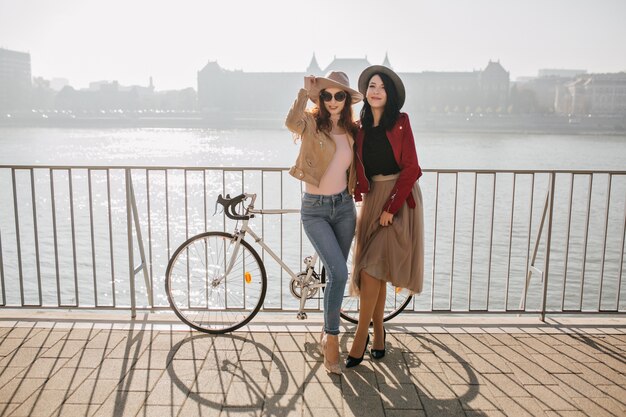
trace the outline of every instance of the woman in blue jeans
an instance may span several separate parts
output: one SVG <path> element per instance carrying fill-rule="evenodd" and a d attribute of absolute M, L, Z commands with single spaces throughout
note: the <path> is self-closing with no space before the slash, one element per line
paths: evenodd
<path fill-rule="evenodd" d="M 362 95 L 349 87 L 349 80 L 345 73 L 333 71 L 322 77 L 307 76 L 286 119 L 286 126 L 293 133 L 296 140 L 301 140 L 301 148 L 295 164 L 290 170 L 290 174 L 305 183 L 305 192 L 302 198 L 301 216 L 304 230 L 327 270 L 327 283 L 324 293 L 324 326 L 321 342 L 324 358 L 324 365 L 328 372 L 341 374 L 338 336 L 340 320 L 340 310 L 348 274 L 346 261 L 354 235 L 356 220 L 356 211 L 353 199 L 356 177 L 353 155 L 354 136 L 357 129 L 353 118 L 352 105 L 362 100 Z M 309 99 L 316 104 L 310 111 L 305 107 Z"/>

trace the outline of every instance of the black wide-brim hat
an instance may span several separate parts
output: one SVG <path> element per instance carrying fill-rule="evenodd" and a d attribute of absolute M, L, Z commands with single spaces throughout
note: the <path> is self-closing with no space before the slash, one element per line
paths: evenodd
<path fill-rule="evenodd" d="M 365 97 L 367 90 L 369 81 L 373 75 L 381 73 L 390 77 L 396 88 L 398 95 L 399 108 L 402 108 L 405 101 L 405 88 L 401 79 L 394 71 L 387 67 L 382 65 L 374 65 L 367 68 L 360 74 L 358 82 L 358 89 Z"/>

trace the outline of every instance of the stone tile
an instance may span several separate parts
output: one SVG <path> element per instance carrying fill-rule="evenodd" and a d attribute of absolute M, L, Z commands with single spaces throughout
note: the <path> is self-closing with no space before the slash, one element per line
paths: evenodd
<path fill-rule="evenodd" d="M 271 367 L 271 363 L 259 361 L 240 361 L 237 366 L 232 373 L 235 378 L 245 382 L 246 381 L 251 381 L 264 382 L 268 380 Z"/>
<path fill-rule="evenodd" d="M 139 411 L 137 415 L 139 417 L 176 417 L 180 411 L 182 407 L 181 405 L 155 405 L 145 404 Z"/>
<path fill-rule="evenodd" d="M 385 417 L 385 411 L 383 408 L 381 397 L 377 396 L 367 396 L 359 397 L 353 396 L 343 397 L 343 408 L 345 417 L 361 417 L 365 416 L 370 417 Z"/>
<path fill-rule="evenodd" d="M 380 384 L 379 389 L 384 409 L 399 409 L 412 410 L 423 409 L 414 385 L 412 384 L 398 384 L 392 385 L 384 384 Z"/>
<path fill-rule="evenodd" d="M 488 387 L 495 397 L 530 397 L 529 393 L 520 382 L 513 374 L 487 374 L 483 376 L 486 381 L 488 381 Z"/>
<path fill-rule="evenodd" d="M 577 397 L 597 398 L 606 396 L 604 393 L 594 386 L 590 384 L 582 377 L 576 374 L 555 374 L 554 376 L 560 381 L 558 386 L 562 388 L 566 392 L 567 396 L 572 398 Z"/>
<path fill-rule="evenodd" d="M 208 369 L 202 368 L 194 381 L 193 379 L 187 379 L 192 383 L 188 386 L 196 392 L 217 393 L 225 393 L 233 380 L 234 376 L 234 373 L 230 371 L 222 371 L 218 369 Z"/>
<path fill-rule="evenodd" d="M 163 370 L 153 370 L 150 369 L 146 370 L 133 370 L 127 374 L 117 387 L 117 391 L 137 391 L 150 392 L 162 375 Z"/>
<path fill-rule="evenodd" d="M 134 364 L 132 369 L 165 369 L 169 363 L 168 359 L 169 355 L 169 351 L 159 350 L 155 350 L 148 348 L 144 352 Z"/>
<path fill-rule="evenodd" d="M 303 408 L 304 400 L 302 395 L 298 394 L 281 394 L 266 398 L 262 414 L 263 417 L 301 417 L 303 413 Z"/>
<path fill-rule="evenodd" d="M 41 390 L 46 381 L 44 378 L 13 378 L 12 380 L 3 386 L 0 390 L 0 403 L 20 403 L 24 401 L 35 392 Z"/>
<path fill-rule="evenodd" d="M 62 368 L 54 374 L 51 378 L 47 380 L 45 387 L 47 389 L 64 390 L 67 392 L 71 392 L 77 388 L 92 374 L 93 370 L 82 368 Z"/>
<path fill-rule="evenodd" d="M 0 360 L 0 367 L 5 367 L 9 366 L 16 367 L 23 367 L 30 366 L 38 356 L 42 354 L 42 349 L 38 348 L 21 348 L 12 350 L 12 352 Z"/>
<path fill-rule="evenodd" d="M 475 411 L 467 410 L 465 413 L 467 417 L 509 417 L 501 411 L 497 410 L 487 410 Z"/>
<path fill-rule="evenodd" d="M 546 417 L 589 417 L 589 415 L 581 411 L 556 411 L 547 410 L 545 413 Z"/>
<path fill-rule="evenodd" d="M 116 379 L 96 379 L 88 378 L 68 397 L 66 402 L 72 404 L 102 404 L 116 388 L 120 381 Z"/>
<path fill-rule="evenodd" d="M 461 405 L 464 410 L 499 410 L 500 408 L 494 396 L 486 385 L 452 385 L 451 388 L 455 394 Z"/>
<path fill-rule="evenodd" d="M 25 340 L 36 335 L 43 330 L 38 328 L 32 327 L 13 327 L 9 333 L 5 337 L 5 341 L 8 339 L 13 339 L 13 338 Z"/>
<path fill-rule="evenodd" d="M 608 385 L 615 384 L 621 386 L 626 386 L 626 375 L 617 371 L 603 363 L 598 362 L 586 363 L 578 367 L 581 369 L 582 377 L 590 383 L 594 385 Z"/>
<path fill-rule="evenodd" d="M 87 349 L 102 349 L 111 350 L 115 348 L 121 341 L 126 339 L 126 336 L 118 332 L 102 331 L 96 335 L 88 341 L 85 347 Z"/>
<path fill-rule="evenodd" d="M 100 404 L 81 404 L 63 403 L 58 409 L 54 411 L 53 416 L 72 417 L 81 417 L 88 416 L 93 413 L 99 408 Z"/>
<path fill-rule="evenodd" d="M 362 373 L 354 372 L 344 372 L 341 378 L 342 394 L 345 396 L 356 396 L 360 397 L 365 396 L 375 396 L 379 395 L 377 377 L 375 373 L 367 372 Z"/>
<path fill-rule="evenodd" d="M 174 378 L 182 380 L 195 380 L 198 375 L 202 369 L 212 369 L 209 367 L 203 367 L 204 362 L 200 360 L 173 360 L 166 368 L 165 372 L 169 374 Z"/>
<path fill-rule="evenodd" d="M 535 417 L 541 417 L 546 415 L 543 410 L 533 398 L 525 398 L 519 397 L 515 398 L 503 397 L 497 397 L 496 400 L 506 416 Z"/>
<path fill-rule="evenodd" d="M 219 417 L 221 412 L 221 402 L 223 402 L 223 397 L 220 397 L 216 394 L 208 394 L 209 396 L 203 397 L 203 401 L 196 401 L 189 398 L 181 408 L 178 417 Z"/>
<path fill-rule="evenodd" d="M 340 383 L 309 383 L 304 386 L 303 398 L 304 402 L 303 407 L 306 408 L 330 408 L 341 409 L 341 405 L 343 400 Z"/>
<path fill-rule="evenodd" d="M 504 359 L 510 363 L 526 363 L 530 361 L 530 354 L 524 347 L 520 346 L 514 346 L 505 345 L 503 346 L 493 346 L 492 348 L 494 352 Z"/>
<path fill-rule="evenodd" d="M 289 394 L 303 394 L 304 388 L 304 377 L 303 373 L 283 372 L 271 371 L 269 375 L 266 390 L 266 396 L 271 396 Z"/>
<path fill-rule="evenodd" d="M 541 365 L 549 374 L 564 373 L 580 373 L 582 372 L 579 366 L 576 362 L 570 360 L 562 355 L 557 353 L 558 354 L 549 354 L 545 355 L 533 354 L 530 361 L 536 363 L 541 363 Z"/>
<path fill-rule="evenodd" d="M 169 351 L 175 346 L 181 342 L 192 337 L 196 333 L 190 332 L 167 332 L 160 332 L 151 340 L 150 348 L 154 350 L 164 350 Z M 207 339 L 212 339 L 208 337 Z"/>
<path fill-rule="evenodd" d="M 15 410 L 11 415 L 13 417 L 46 417 L 48 416 L 63 403 L 64 399 L 63 392 L 52 390 L 41 390 L 40 392 L 29 397 L 18 407 Z"/>
<path fill-rule="evenodd" d="M 126 359 L 133 362 L 137 360 L 147 348 L 149 345 L 149 340 L 135 339 L 137 340 L 127 339 L 121 342 L 114 348 L 107 353 L 107 359 Z"/>
<path fill-rule="evenodd" d="M 298 352 L 304 350 L 305 342 L 305 335 L 294 333 L 289 334 L 278 334 L 275 339 L 276 346 L 278 346 L 281 351 L 286 352 Z"/>
<path fill-rule="evenodd" d="M 203 366 L 204 368 L 215 369 L 221 369 L 223 370 L 230 369 L 234 370 L 236 368 L 239 361 L 238 353 L 233 350 L 212 350 L 207 356 Z M 190 362 L 193 360 L 182 359 L 175 355 L 173 362 Z M 195 362 L 203 362 L 199 360 Z"/>
<path fill-rule="evenodd" d="M 385 410 L 385 417 L 426 417 L 425 411 L 423 410 L 409 410 L 411 411 L 403 410 L 392 410 L 389 409 Z"/>
<path fill-rule="evenodd" d="M 444 373 L 434 374 L 429 374 L 425 373 L 413 378 L 413 382 L 419 393 L 420 397 L 427 396 L 434 399 L 452 399 L 456 398 L 456 394 L 452 390 L 449 382 Z"/>
<path fill-rule="evenodd" d="M 339 408 L 309 408 L 305 403 L 302 416 L 305 417 L 343 417 L 343 409 Z"/>
<path fill-rule="evenodd" d="M 522 385 L 554 385 L 558 384 L 558 381 L 542 367 L 542 363 L 524 362 L 526 363 L 511 364 L 510 366 L 517 380 L 519 380 Z"/>
<path fill-rule="evenodd" d="M 453 398 L 450 399 L 434 398 L 428 396 L 420 395 L 420 399 L 422 403 L 424 411 L 428 417 L 464 417 L 465 413 L 459 401 Z"/>
<path fill-rule="evenodd" d="M 146 402 L 147 405 L 162 406 L 170 406 L 174 405 L 178 406 L 182 406 L 189 394 L 192 382 L 187 381 L 187 384 L 181 381 L 180 385 L 168 379 L 160 379 L 153 388 Z"/>
<path fill-rule="evenodd" d="M 3 358 L 8 355 L 14 351 L 24 343 L 23 339 L 17 338 L 5 338 L 0 344 L 0 362 L 3 366 L 7 366 L 6 362 Z M 24 346 L 25 349 L 27 347 L 36 349 L 32 355 L 36 355 L 40 348 L 41 347 L 35 346 Z"/>
<path fill-rule="evenodd" d="M 221 417 L 260 417 L 262 413 L 262 408 L 240 408 L 234 407 L 236 408 L 224 408 L 219 415 Z"/>
<path fill-rule="evenodd" d="M 446 376 L 447 381 L 451 384 L 466 384 L 468 385 L 477 383 L 477 379 L 475 376 L 474 370 L 472 369 L 470 364 L 464 363 L 442 363 L 441 368 L 443 372 Z"/>
<path fill-rule="evenodd" d="M 132 366 L 132 362 L 126 359 L 111 359 L 107 358 L 102 361 L 96 372 L 94 372 L 94 377 L 101 379 L 116 379 L 121 380 L 130 370 Z"/>
<path fill-rule="evenodd" d="M 66 338 L 69 340 L 82 340 L 87 341 L 96 336 L 101 330 L 99 329 L 90 329 L 76 328 L 72 328 L 68 333 Z"/>
<path fill-rule="evenodd" d="M 17 402 L 19 403 L 0 403 L 0 416 L 10 416 L 13 411 L 18 408 L 21 404 L 21 403 Z"/>
<path fill-rule="evenodd" d="M 51 347 L 61 340 L 67 338 L 67 332 L 59 331 L 42 331 L 30 337 L 23 343 L 22 347 L 43 348 L 47 348 Z"/>
<path fill-rule="evenodd" d="M 261 361 L 268 362 L 273 360 L 273 355 L 272 350 L 267 349 L 264 345 L 251 342 L 247 342 L 242 345 L 239 355 L 240 360 L 245 361 Z"/>
<path fill-rule="evenodd" d="M 65 367 L 70 366 L 78 368 L 94 369 L 99 367 L 106 356 L 106 351 L 103 349 L 83 349 L 73 357 L 69 361 L 64 364 Z"/>
<path fill-rule="evenodd" d="M 148 393 L 144 392 L 120 391 L 114 391 L 102 404 L 92 416 L 93 417 L 107 417 L 130 416 L 135 416 L 145 403 Z"/>
<path fill-rule="evenodd" d="M 264 401 L 266 385 L 255 383 L 248 383 L 236 381 L 232 381 L 225 398 L 224 407 L 251 408 L 262 408 Z"/>
<path fill-rule="evenodd" d="M 176 359 L 204 360 L 212 349 L 213 344 L 212 339 L 208 338 L 192 338 L 187 340 L 186 340 L 181 344 L 177 350 L 175 355 Z"/>
<path fill-rule="evenodd" d="M 79 340 L 61 340 L 41 354 L 40 357 L 51 358 L 70 358 L 77 354 L 83 349 L 85 345 L 85 341 Z"/>
<path fill-rule="evenodd" d="M 468 361 L 474 371 L 483 374 L 494 374 L 511 373 L 509 366 L 496 354 L 476 354 L 472 353 L 467 355 Z M 491 362 L 492 359 L 494 363 Z"/>
<path fill-rule="evenodd" d="M 67 362 L 67 358 L 40 358 L 35 360 L 25 369 L 24 376 L 30 378 L 49 378 L 55 373 L 59 370 L 63 368 Z"/>
<path fill-rule="evenodd" d="M 576 398 L 572 398 L 581 411 L 590 416 L 624 416 L 624 409 L 619 405 L 619 403 L 611 398 Z"/>
<path fill-rule="evenodd" d="M 24 372 L 25 368 L 23 367 L 4 367 L 0 369 L 0 388 L 7 384 L 10 380 Z"/>
<path fill-rule="evenodd" d="M 597 362 L 598 360 L 593 354 L 589 354 L 582 351 L 578 348 L 568 345 L 557 345 L 553 348 L 571 360 L 578 363 Z"/>
<path fill-rule="evenodd" d="M 563 389 L 558 386 L 547 386 L 533 385 L 525 387 L 528 391 L 544 410 L 569 411 L 576 411 L 578 408 L 573 400 L 567 394 Z"/>

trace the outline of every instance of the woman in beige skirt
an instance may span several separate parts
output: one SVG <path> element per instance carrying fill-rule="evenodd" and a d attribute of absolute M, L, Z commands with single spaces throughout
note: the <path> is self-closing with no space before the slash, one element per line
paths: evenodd
<path fill-rule="evenodd" d="M 354 268 L 350 284 L 351 294 L 360 296 L 359 321 L 350 353 L 346 361 L 347 368 L 361 364 L 369 342 L 369 323 L 373 322 L 374 332 L 370 354 L 373 359 L 381 359 L 385 354 L 385 334 L 383 322 L 387 282 L 416 294 L 421 292 L 423 281 L 423 216 L 422 197 L 417 181 L 421 174 L 408 114 L 399 112 L 405 100 L 404 85 L 396 73 L 386 67 L 378 65 L 365 68 L 358 81 L 359 91 L 365 95 L 364 105 L 361 113 L 361 126 L 355 141 L 357 181 L 354 200 L 363 202 L 360 215 L 357 222 Z"/>

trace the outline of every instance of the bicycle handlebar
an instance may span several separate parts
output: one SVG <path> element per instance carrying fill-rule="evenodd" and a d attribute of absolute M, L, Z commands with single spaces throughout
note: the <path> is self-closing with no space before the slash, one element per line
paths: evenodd
<path fill-rule="evenodd" d="M 216 213 L 218 203 L 224 207 L 224 212 L 229 219 L 238 220 L 247 220 L 252 216 L 248 215 L 243 215 L 236 212 L 236 206 L 242 202 L 247 198 L 246 194 L 241 194 L 235 197 L 231 198 L 228 193 L 225 198 L 220 194 L 217 199 L 216 204 Z"/>

